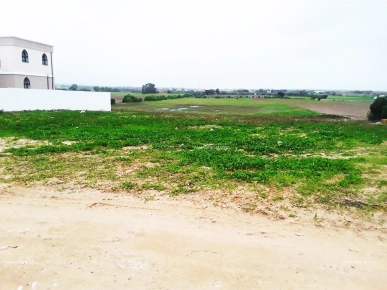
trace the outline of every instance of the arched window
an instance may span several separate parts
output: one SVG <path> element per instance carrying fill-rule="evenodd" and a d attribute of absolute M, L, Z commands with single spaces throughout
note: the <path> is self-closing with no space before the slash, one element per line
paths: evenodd
<path fill-rule="evenodd" d="M 24 80 L 24 89 L 30 89 L 30 80 L 26 77 Z"/>
<path fill-rule="evenodd" d="M 46 54 L 43 54 L 42 57 L 42 65 L 48 65 L 48 59 Z"/>
<path fill-rule="evenodd" d="M 29 61 L 28 54 L 26 50 L 23 50 L 22 53 L 22 62 L 24 62 L 28 63 Z"/>

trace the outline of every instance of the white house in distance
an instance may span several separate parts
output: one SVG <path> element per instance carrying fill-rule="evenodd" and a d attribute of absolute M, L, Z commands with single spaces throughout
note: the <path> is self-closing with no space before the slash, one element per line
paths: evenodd
<path fill-rule="evenodd" d="M 0 88 L 13 88 L 36 89 L 54 90 L 55 86 L 54 82 L 53 65 L 52 59 L 53 51 L 53 46 L 23 39 L 16 37 L 0 37 Z"/>

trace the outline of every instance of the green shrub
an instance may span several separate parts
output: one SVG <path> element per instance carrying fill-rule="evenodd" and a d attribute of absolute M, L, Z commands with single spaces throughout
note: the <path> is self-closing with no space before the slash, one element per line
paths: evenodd
<path fill-rule="evenodd" d="M 113 98 L 111 98 L 111 105 L 115 105 L 116 104 L 116 100 Z"/>
<path fill-rule="evenodd" d="M 385 106 L 383 106 L 382 110 L 381 119 L 387 119 L 387 105 Z"/>
<path fill-rule="evenodd" d="M 383 118 L 387 117 L 387 98 L 385 97 L 379 97 L 374 100 L 373 104 L 370 105 L 370 110 L 367 115 L 367 119 L 370 121 L 379 121 Z"/>
<path fill-rule="evenodd" d="M 167 100 L 168 98 L 166 96 L 162 95 L 147 95 L 149 96 L 145 96 L 144 101 L 156 101 Z M 168 97 L 170 97 L 169 95 Z"/>
<path fill-rule="evenodd" d="M 142 102 L 142 98 L 139 98 L 134 96 L 130 94 L 126 95 L 125 95 L 122 101 L 123 103 L 134 102 Z"/>
<path fill-rule="evenodd" d="M 310 95 L 311 100 L 312 99 L 316 99 L 320 101 L 322 99 L 327 99 L 328 97 L 328 95 Z"/>

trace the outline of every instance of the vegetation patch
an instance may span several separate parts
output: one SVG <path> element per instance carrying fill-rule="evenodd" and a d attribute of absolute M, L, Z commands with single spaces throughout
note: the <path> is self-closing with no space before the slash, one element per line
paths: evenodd
<path fill-rule="evenodd" d="M 63 111 L 55 112 L 38 112 L 4 113 L 0 115 L 0 147 L 0 183 L 43 184 L 57 186 L 91 187 L 114 192 L 127 192 L 141 195 L 147 201 L 156 200 L 158 195 L 179 196 L 197 201 L 207 201 L 216 206 L 233 207 L 252 212 L 274 214 L 278 217 L 298 217 L 297 210 L 304 208 L 326 207 L 331 209 L 367 212 L 378 210 L 385 211 L 387 201 L 386 166 L 387 138 L 385 127 L 362 122 L 276 117 L 276 114 L 265 117 L 240 115 L 182 114 L 135 112 L 88 112 L 84 113 Z"/>

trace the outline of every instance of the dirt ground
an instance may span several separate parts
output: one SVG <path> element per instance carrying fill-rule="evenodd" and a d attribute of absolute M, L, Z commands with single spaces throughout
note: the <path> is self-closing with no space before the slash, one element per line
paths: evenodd
<path fill-rule="evenodd" d="M 369 110 L 370 102 L 358 101 L 341 101 L 323 100 L 321 101 L 316 101 L 312 103 L 308 103 L 304 104 L 302 103 L 298 103 L 297 106 L 303 108 L 308 109 L 325 114 L 336 115 L 346 117 L 355 120 L 367 120 L 367 113 Z"/>
<path fill-rule="evenodd" d="M 131 195 L 107 193 L 86 189 L 70 194 L 56 191 L 51 188 L 28 188 L 0 185 L 0 289 L 215 289 L 387 289 L 387 228 L 374 228 L 370 230 L 356 231 L 352 229 L 316 226 L 312 224 L 285 220 L 274 221 L 266 217 L 229 209 L 209 208 L 188 201 L 162 200 L 145 202 Z"/>

